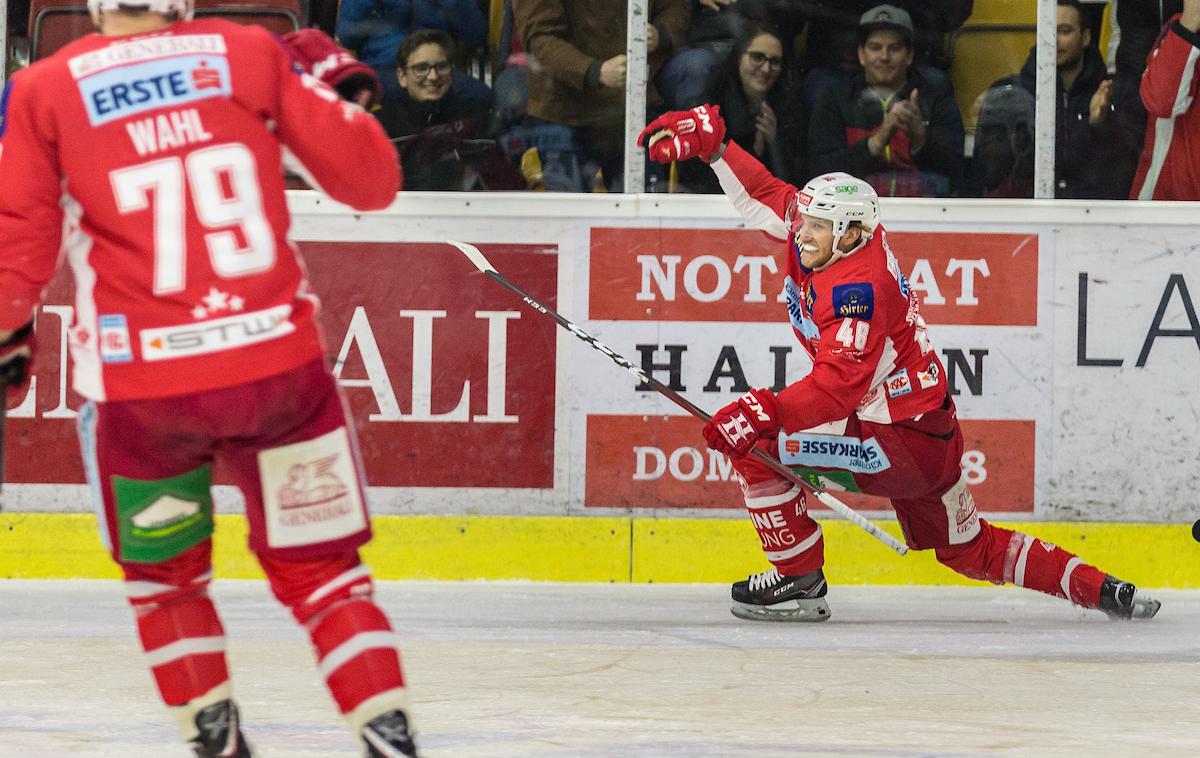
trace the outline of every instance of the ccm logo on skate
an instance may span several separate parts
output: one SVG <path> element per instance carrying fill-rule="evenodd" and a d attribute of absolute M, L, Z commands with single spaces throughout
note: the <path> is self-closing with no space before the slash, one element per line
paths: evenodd
<path fill-rule="evenodd" d="M 279 338 L 295 331 L 295 327 L 290 321 L 291 305 L 281 305 L 268 309 L 185 325 L 142 330 L 140 334 L 142 357 L 144 361 L 158 361 L 222 351 Z"/>

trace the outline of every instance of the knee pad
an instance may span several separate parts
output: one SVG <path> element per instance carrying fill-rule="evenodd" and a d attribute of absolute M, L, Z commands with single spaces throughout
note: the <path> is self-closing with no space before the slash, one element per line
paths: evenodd
<path fill-rule="evenodd" d="M 120 566 L 124 575 L 124 585 L 128 602 L 141 615 L 190 595 L 203 595 L 212 579 L 211 540 L 207 539 L 170 559 L 155 563 L 136 563 L 122 562 Z"/>
<path fill-rule="evenodd" d="M 356 550 L 341 554 L 302 561 L 287 561 L 265 554 L 259 554 L 258 558 L 267 576 L 273 593 L 278 600 L 288 608 L 299 623 L 310 627 L 319 622 L 322 614 L 337 603 L 351 599 L 370 598 L 373 592 L 373 582 L 369 567 L 362 563 Z"/>
<path fill-rule="evenodd" d="M 938 561 L 960 574 L 975 579 L 998 584 L 1005 584 L 1004 573 L 1005 559 L 1010 547 L 1012 532 L 992 525 L 983 519 L 979 519 L 979 529 L 975 538 L 964 544 L 935 548 L 935 554 Z"/>

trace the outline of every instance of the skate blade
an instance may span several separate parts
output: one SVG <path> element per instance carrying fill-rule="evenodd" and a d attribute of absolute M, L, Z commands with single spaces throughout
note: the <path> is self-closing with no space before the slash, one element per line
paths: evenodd
<path fill-rule="evenodd" d="M 792 600 L 768 606 L 747 604 L 733 601 L 730 610 L 734 616 L 742 619 L 760 621 L 808 622 L 822 622 L 830 619 L 831 613 L 824 597 L 801 600 Z"/>
<path fill-rule="evenodd" d="M 1135 594 L 1131 618 L 1133 620 L 1147 620 L 1153 618 L 1157 613 L 1161 607 L 1161 602 L 1149 597 Z"/>

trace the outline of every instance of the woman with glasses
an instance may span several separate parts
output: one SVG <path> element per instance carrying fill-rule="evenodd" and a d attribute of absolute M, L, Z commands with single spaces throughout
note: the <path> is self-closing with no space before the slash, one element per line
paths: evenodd
<path fill-rule="evenodd" d="M 789 72 L 790 56 L 785 53 L 787 46 L 779 33 L 771 26 L 758 22 L 748 24 L 711 84 L 708 102 L 719 106 L 730 136 L 746 148 L 775 175 L 794 180 L 803 173 L 803 149 L 805 130 L 798 99 L 792 90 Z M 680 190 L 686 192 L 720 193 L 721 189 L 713 173 L 697 161 L 678 163 Z"/>

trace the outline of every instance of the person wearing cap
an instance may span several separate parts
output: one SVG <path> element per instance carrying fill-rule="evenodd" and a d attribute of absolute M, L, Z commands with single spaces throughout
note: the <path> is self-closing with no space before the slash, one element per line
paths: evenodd
<path fill-rule="evenodd" d="M 858 55 L 861 71 L 847 88 L 827 87 L 815 106 L 808 134 L 808 151 L 811 170 L 821 173 L 844 171 L 862 177 L 882 196 L 948 197 L 957 188 L 962 164 L 964 128 L 949 81 L 923 77 L 913 66 L 913 25 L 907 10 L 884 4 L 869 10 L 860 18 Z"/>
<path fill-rule="evenodd" d="M 939 563 L 967 577 L 1037 590 L 1119 618 L 1149 619 L 1157 613 L 1161 603 L 1059 547 L 1026 534 L 991 524 L 979 514 L 962 463 L 964 440 L 942 362 L 921 313 L 921 297 L 903 273 L 880 220 L 878 195 L 866 182 L 840 171 L 817 175 L 800 188 L 774 176 L 728 134 L 718 107 L 706 105 L 666 114 L 651 122 L 639 137 L 652 160 L 666 162 L 699 157 L 710 165 L 730 200 L 748 224 L 779 241 L 778 260 L 788 319 L 812 366 L 807 375 L 776 389 L 759 386 L 715 412 L 702 431 L 709 448 L 728 455 L 770 568 L 731 585 L 731 613 L 748 620 L 819 622 L 830 619 L 822 527 L 808 514 L 805 490 L 761 459 L 772 457 L 815 486 L 830 490 L 861 492 L 889 499 L 909 548 L 933 551 Z"/>

